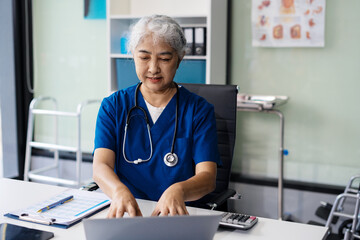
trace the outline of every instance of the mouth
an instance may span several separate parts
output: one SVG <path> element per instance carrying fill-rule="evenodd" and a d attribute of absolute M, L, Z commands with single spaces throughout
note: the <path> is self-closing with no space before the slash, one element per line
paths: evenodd
<path fill-rule="evenodd" d="M 163 78 L 161 77 L 147 77 L 148 80 L 154 83 L 158 82 Z"/>

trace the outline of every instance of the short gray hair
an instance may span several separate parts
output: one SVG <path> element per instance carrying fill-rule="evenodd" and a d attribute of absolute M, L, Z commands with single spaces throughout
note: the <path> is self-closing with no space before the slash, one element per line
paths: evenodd
<path fill-rule="evenodd" d="M 182 29 L 176 21 L 170 17 L 163 15 L 154 15 L 150 16 L 146 16 L 140 19 L 136 24 L 132 26 L 131 33 L 129 37 L 128 49 L 133 53 L 135 49 L 142 40 L 147 36 L 152 35 L 155 43 L 156 41 L 163 40 L 169 44 L 177 53 L 180 58 L 184 57 L 185 51 L 186 40 Z"/>

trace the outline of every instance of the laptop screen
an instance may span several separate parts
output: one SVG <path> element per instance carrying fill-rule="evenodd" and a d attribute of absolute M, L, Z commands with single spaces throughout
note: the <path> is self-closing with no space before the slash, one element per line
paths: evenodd
<path fill-rule="evenodd" d="M 137 240 L 141 239 L 152 240 L 182 240 L 186 239 L 209 240 L 213 239 L 215 233 L 219 225 L 221 219 L 221 215 L 187 215 L 183 216 L 171 216 L 149 217 L 118 218 L 114 219 L 87 219 L 83 220 L 86 238 L 88 240 L 110 240 L 114 239 Z"/>

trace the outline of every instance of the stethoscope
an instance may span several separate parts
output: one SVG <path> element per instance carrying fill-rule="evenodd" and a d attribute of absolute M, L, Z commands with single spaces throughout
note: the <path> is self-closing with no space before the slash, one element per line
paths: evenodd
<path fill-rule="evenodd" d="M 153 149 L 151 137 L 149 120 L 146 112 L 142 107 L 138 106 L 137 97 L 142 82 L 140 82 L 137 86 L 135 92 L 135 105 L 128 111 L 127 116 L 124 136 L 123 145 L 123 155 L 126 162 L 134 164 L 138 164 L 140 163 L 149 161 L 152 157 L 153 153 Z M 135 160 L 131 161 L 127 159 L 125 152 L 126 139 L 127 133 L 127 129 L 130 122 L 131 117 L 131 112 L 135 110 L 135 109 L 139 109 L 143 112 L 147 127 L 148 134 L 150 145 L 150 154 L 148 158 L 147 159 L 143 159 L 139 158 Z M 175 123 L 175 127 L 172 142 L 171 151 L 165 155 L 163 159 L 165 164 L 169 167 L 171 167 L 175 166 L 178 162 L 178 157 L 174 152 L 174 148 L 177 131 L 178 125 L 178 113 L 179 91 L 178 86 L 174 81 L 173 83 L 175 84 L 177 92 L 176 93 L 177 97 L 176 102 Z"/>

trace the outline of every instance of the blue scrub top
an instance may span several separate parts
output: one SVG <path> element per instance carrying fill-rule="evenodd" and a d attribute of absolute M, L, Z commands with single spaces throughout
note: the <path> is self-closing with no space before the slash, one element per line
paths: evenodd
<path fill-rule="evenodd" d="M 142 94 L 138 91 L 138 105 L 146 111 L 150 124 L 153 151 L 153 155 L 150 161 L 136 164 L 126 162 L 123 156 L 124 131 L 128 112 L 135 104 L 134 99 L 136 85 L 125 89 L 117 91 L 108 97 L 103 99 L 97 118 L 95 136 L 95 148 L 106 148 L 115 152 L 115 172 L 119 178 L 129 189 L 136 198 L 158 201 L 165 190 L 174 183 L 186 180 L 195 175 L 195 165 L 201 162 L 211 161 L 221 165 L 218 149 L 215 117 L 213 105 L 209 104 L 205 99 L 188 91 L 183 87 L 179 87 L 179 98 L 178 127 L 174 149 L 179 159 L 178 163 L 173 167 L 166 166 L 163 160 L 164 156 L 171 151 L 172 141 L 175 127 L 176 95 L 170 101 L 154 125 L 152 121 Z M 131 119 L 128 127 L 125 148 L 125 153 L 128 160 L 147 159 L 150 154 L 150 144 L 144 114 L 139 110 L 131 112 Z"/>

